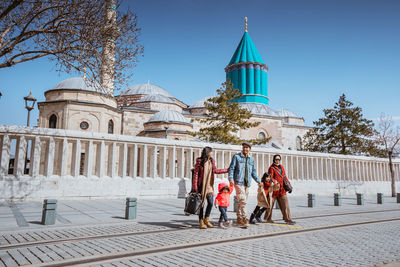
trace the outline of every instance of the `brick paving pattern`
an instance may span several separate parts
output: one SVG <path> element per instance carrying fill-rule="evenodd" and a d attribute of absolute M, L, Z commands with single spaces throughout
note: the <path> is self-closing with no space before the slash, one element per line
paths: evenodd
<path fill-rule="evenodd" d="M 274 218 L 278 224 L 266 224 L 252 225 L 247 229 L 232 227 L 228 229 L 216 229 L 198 230 L 196 216 L 184 216 L 182 210 L 183 199 L 155 200 L 143 200 L 139 202 L 138 219 L 133 221 L 121 220 L 124 208 L 120 199 L 107 202 L 103 200 L 83 201 L 66 201 L 61 207 L 58 215 L 63 217 L 53 226 L 43 226 L 32 222 L 41 210 L 36 211 L 37 203 L 14 203 L 7 213 L 0 213 L 1 230 L 0 235 L 0 266 L 15 266 L 34 265 L 51 266 L 55 264 L 67 264 L 74 260 L 95 259 L 101 256 L 124 256 L 124 258 L 108 258 L 93 266 L 291 266 L 369 266 L 400 259 L 400 205 L 392 199 L 387 199 L 384 205 L 378 205 L 371 201 L 363 206 L 354 205 L 354 199 L 345 200 L 342 207 L 334 207 L 330 198 L 321 198 L 316 208 L 305 208 L 305 200 L 292 198 L 291 203 L 293 216 L 297 222 L 295 228 L 282 224 L 280 210 L 274 210 Z M 313 231 L 307 231 L 323 227 L 327 227 L 392 219 L 390 222 L 380 222 Z M 29 226 L 17 226 L 17 217 L 13 223 L 10 216 L 14 216 L 16 209 L 20 220 L 22 215 Z M 213 209 L 212 217 L 215 222 L 218 217 L 218 213 Z M 157 249 L 173 248 L 168 251 L 153 253 Z M 228 215 L 232 220 L 235 216 L 231 210 Z M 254 238 L 251 240 L 233 240 L 241 238 Z M 196 246 L 193 248 L 185 248 L 185 246 Z M 254 207 L 250 201 L 249 208 Z M 6 204 L 1 209 L 6 210 Z"/>

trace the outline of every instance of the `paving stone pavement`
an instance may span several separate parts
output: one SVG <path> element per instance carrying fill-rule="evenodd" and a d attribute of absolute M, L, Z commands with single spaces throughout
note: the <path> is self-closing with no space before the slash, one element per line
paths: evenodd
<path fill-rule="evenodd" d="M 373 266 L 382 262 L 396 260 L 400 255 L 399 241 L 400 237 L 400 221 L 375 225 L 368 225 L 306 233 L 289 236 L 267 238 L 253 241 L 248 241 L 225 245 L 217 245 L 200 248 L 190 249 L 142 257 L 137 257 L 120 261 L 112 261 L 108 263 L 92 266 L 294 266 L 298 267 L 303 266 Z M 392 238 L 381 238 L 390 236 Z"/>
<path fill-rule="evenodd" d="M 41 203 L 37 202 L 4 203 L 0 208 L 0 266 L 20 266 L 25 265 L 52 266 L 56 264 L 68 264 L 75 260 L 94 259 L 99 257 L 124 256 L 125 260 L 105 258 L 101 266 L 273 266 L 369 266 L 400 259 L 400 204 L 395 203 L 395 199 L 388 197 L 383 205 L 376 204 L 376 199 L 372 196 L 367 198 L 364 206 L 355 206 L 355 198 L 343 199 L 343 206 L 334 207 L 332 198 L 319 197 L 315 208 L 306 208 L 306 198 L 290 198 L 293 217 L 297 219 L 297 225 L 293 227 L 282 224 L 280 210 L 275 210 L 274 214 L 277 224 L 261 224 L 244 229 L 239 228 L 199 230 L 196 216 L 186 216 L 182 213 L 184 199 L 139 200 L 137 219 L 132 221 L 123 220 L 124 200 L 59 201 L 58 215 L 63 217 L 53 226 L 44 226 L 34 222 L 40 221 Z M 378 222 L 330 229 L 331 226 L 370 222 L 380 220 L 394 220 L 390 222 Z M 248 211 L 255 207 L 255 199 L 250 199 Z M 217 220 L 218 214 L 214 208 L 212 215 L 213 222 Z M 28 225 L 17 223 L 23 216 Z M 228 217 L 235 218 L 234 212 L 230 211 Z M 152 254 L 158 249 L 168 251 Z M 327 229 L 315 231 L 323 226 Z M 15 216 L 16 208 L 20 214 Z"/>
<path fill-rule="evenodd" d="M 400 254 L 399 242 L 400 238 L 400 221 L 394 223 L 390 222 L 377 225 L 368 225 L 307 233 L 290 236 L 266 238 L 261 240 L 240 242 L 227 245 L 217 245 L 143 257 L 138 257 L 94 266 L 294 266 L 298 267 L 303 266 L 372 266 L 385 261 L 396 260 Z"/>

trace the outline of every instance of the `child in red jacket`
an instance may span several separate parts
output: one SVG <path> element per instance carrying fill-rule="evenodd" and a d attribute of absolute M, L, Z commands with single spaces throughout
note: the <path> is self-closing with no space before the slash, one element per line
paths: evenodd
<path fill-rule="evenodd" d="M 229 185 L 225 183 L 220 183 L 218 186 L 218 190 L 219 192 L 215 200 L 215 206 L 217 205 L 219 206 L 219 210 L 221 214 L 220 217 L 218 227 L 223 228 L 228 227 L 232 224 L 228 221 L 227 213 L 226 215 L 227 209 L 227 208 L 230 204 L 230 194 L 232 193 L 233 189 L 233 184 Z M 225 226 L 224 224 L 225 221 Z"/>

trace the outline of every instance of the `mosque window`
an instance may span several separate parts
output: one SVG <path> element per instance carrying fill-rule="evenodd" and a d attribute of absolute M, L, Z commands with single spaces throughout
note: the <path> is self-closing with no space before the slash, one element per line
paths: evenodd
<path fill-rule="evenodd" d="M 114 124 L 112 120 L 109 120 L 108 125 L 108 132 L 109 134 L 113 134 L 114 132 Z"/>
<path fill-rule="evenodd" d="M 49 128 L 57 128 L 57 116 L 54 114 L 52 114 L 49 119 Z"/>
<path fill-rule="evenodd" d="M 87 130 L 89 127 L 89 123 L 85 121 L 82 121 L 80 124 L 80 128 L 83 130 Z"/>
<path fill-rule="evenodd" d="M 301 150 L 302 148 L 302 141 L 300 137 L 298 135 L 296 138 L 296 148 L 297 150 Z"/>
<path fill-rule="evenodd" d="M 257 137 L 258 139 L 262 139 L 266 138 L 266 134 L 263 132 L 259 132 Z"/>

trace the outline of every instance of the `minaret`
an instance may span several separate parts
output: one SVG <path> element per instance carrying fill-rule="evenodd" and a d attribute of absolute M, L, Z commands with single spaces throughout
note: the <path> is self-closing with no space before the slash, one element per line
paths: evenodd
<path fill-rule="evenodd" d="M 237 101 L 239 102 L 268 104 L 267 73 L 268 68 L 264 62 L 249 35 L 247 31 L 247 17 L 245 17 L 245 31 L 239 44 L 227 67 L 225 68 L 226 76 L 226 80 L 230 79 L 233 84 L 233 87 L 240 90 L 243 95 L 244 96 Z"/>
<path fill-rule="evenodd" d="M 100 79 L 101 85 L 107 94 L 113 95 L 114 87 L 114 74 L 115 52 L 116 48 L 115 44 L 115 40 L 118 36 L 119 30 L 116 24 L 116 7 L 115 0 L 105 0 L 106 9 L 105 12 L 105 19 L 104 28 L 102 33 L 103 37 L 102 64 Z"/>

